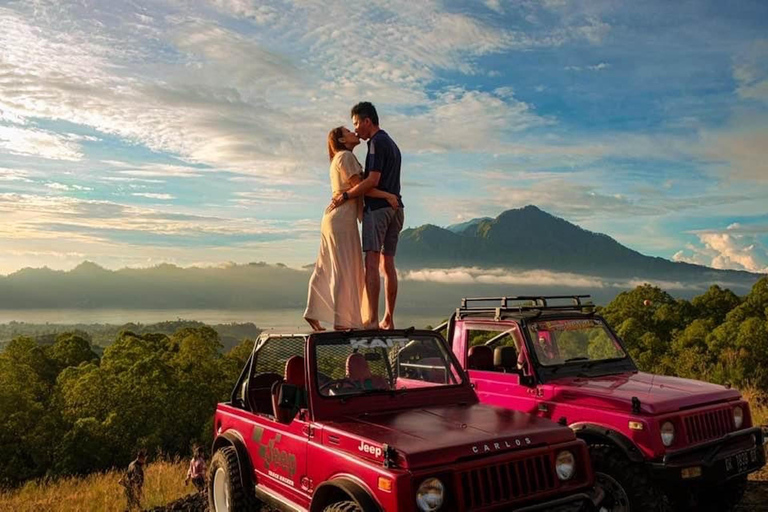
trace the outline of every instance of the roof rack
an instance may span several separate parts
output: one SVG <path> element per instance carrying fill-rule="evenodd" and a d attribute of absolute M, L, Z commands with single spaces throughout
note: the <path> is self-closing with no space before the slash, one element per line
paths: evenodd
<path fill-rule="evenodd" d="M 572 310 L 593 306 L 590 295 L 571 295 L 535 296 L 526 296 L 483 297 L 473 298 L 461 298 L 461 305 L 456 311 L 456 316 L 460 317 L 469 313 L 495 313 L 495 318 L 499 319 L 502 313 L 511 311 L 520 312 L 534 310 L 538 311 L 547 310 Z M 570 304 L 549 305 L 552 300 L 571 300 Z M 480 304 L 475 305 L 471 303 L 487 303 L 496 301 L 497 305 L 489 305 Z M 582 299 L 589 299 L 588 302 Z"/>

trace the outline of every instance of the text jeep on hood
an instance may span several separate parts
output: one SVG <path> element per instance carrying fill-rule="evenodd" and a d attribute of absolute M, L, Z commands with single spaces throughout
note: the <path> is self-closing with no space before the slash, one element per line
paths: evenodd
<path fill-rule="evenodd" d="M 209 499 L 212 511 L 248 509 L 256 498 L 284 510 L 406 511 L 589 510 L 599 498 L 591 492 L 592 476 L 585 442 L 578 440 L 571 429 L 529 414 L 481 404 L 466 375 L 442 337 L 428 330 L 333 332 L 306 335 L 269 335 L 259 338 L 229 401 L 217 407 Z"/>

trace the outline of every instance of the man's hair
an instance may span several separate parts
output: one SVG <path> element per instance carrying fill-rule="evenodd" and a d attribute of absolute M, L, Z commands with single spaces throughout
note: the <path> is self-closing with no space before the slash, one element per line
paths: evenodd
<path fill-rule="evenodd" d="M 366 118 L 370 119 L 373 125 L 378 126 L 379 124 L 379 118 L 376 109 L 372 103 L 368 102 L 361 102 L 352 107 L 351 112 L 351 117 L 357 116 L 361 120 Z"/>

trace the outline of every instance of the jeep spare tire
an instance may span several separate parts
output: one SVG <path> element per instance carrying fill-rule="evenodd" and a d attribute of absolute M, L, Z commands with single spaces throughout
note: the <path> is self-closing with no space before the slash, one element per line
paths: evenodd
<path fill-rule="evenodd" d="M 210 468 L 210 476 L 208 484 L 208 494 L 209 508 L 211 512 L 236 512 L 249 510 L 252 502 L 248 490 L 243 487 L 236 451 L 234 447 L 228 446 L 217 451 L 212 458 Z"/>

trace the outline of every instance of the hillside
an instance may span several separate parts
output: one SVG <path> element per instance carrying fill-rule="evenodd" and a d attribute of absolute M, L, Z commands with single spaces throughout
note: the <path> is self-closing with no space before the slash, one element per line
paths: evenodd
<path fill-rule="evenodd" d="M 494 219 L 483 218 L 444 228 L 428 225 L 406 230 L 402 233 L 398 253 L 398 263 L 403 268 L 444 268 L 470 266 L 485 268 L 502 267 L 521 269 L 542 269 L 604 277 L 653 279 L 671 281 L 702 282 L 724 281 L 749 286 L 762 276 L 748 272 L 723 270 L 647 256 L 626 247 L 607 235 L 589 231 L 530 205 L 523 208 L 505 211 Z"/>

